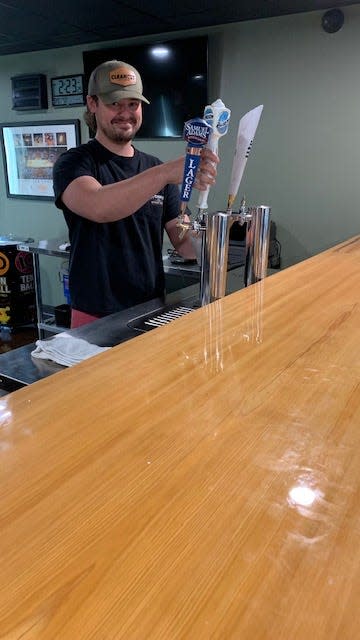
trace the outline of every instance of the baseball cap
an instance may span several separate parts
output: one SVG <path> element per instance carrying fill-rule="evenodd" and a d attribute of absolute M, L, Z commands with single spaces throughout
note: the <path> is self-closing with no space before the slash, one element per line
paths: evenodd
<path fill-rule="evenodd" d="M 141 77 L 137 70 L 131 65 L 121 61 L 111 60 L 101 64 L 94 69 L 90 76 L 88 87 L 88 95 L 97 95 L 105 104 L 109 104 L 125 98 L 132 98 L 137 99 L 149 104 L 149 102 L 142 94 L 143 89 Z"/>

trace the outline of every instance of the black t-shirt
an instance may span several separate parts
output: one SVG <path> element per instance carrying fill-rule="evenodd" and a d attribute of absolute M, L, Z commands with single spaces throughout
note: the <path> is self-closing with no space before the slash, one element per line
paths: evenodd
<path fill-rule="evenodd" d="M 132 215 L 118 221 L 109 223 L 99 223 L 91 221 L 70 211 L 61 201 L 61 194 L 75 178 L 85 175 L 94 176 L 102 185 L 111 184 L 132 177 L 153 166 L 161 164 L 160 160 L 137 150 L 131 158 L 119 156 L 109 151 L 95 139 L 62 154 L 55 164 L 53 176 L 56 207 L 62 209 L 69 230 L 70 252 L 69 285 L 72 308 L 94 315 L 106 315 L 164 295 L 165 283 L 162 259 L 162 249 L 164 225 L 179 214 L 179 191 L 177 185 L 168 185 Z"/>

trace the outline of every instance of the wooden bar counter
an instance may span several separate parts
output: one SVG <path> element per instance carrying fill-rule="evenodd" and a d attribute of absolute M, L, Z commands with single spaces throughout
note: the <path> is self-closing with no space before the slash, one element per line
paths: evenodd
<path fill-rule="evenodd" d="M 241 291 L 62 372 L 1 398 L 0 421 L 0 640 L 230 640 L 355 640 L 360 634 L 360 240 L 359 236 Z"/>

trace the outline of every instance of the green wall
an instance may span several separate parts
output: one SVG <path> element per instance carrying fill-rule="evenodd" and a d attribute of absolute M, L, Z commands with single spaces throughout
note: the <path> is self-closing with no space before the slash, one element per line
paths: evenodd
<path fill-rule="evenodd" d="M 209 34 L 210 102 L 220 97 L 233 112 L 228 135 L 220 141 L 221 164 L 216 188 L 209 194 L 210 209 L 225 208 L 239 117 L 258 104 L 264 104 L 264 110 L 241 186 L 239 197 L 245 192 L 248 204 L 267 204 L 271 206 L 282 248 L 283 267 L 299 261 L 359 232 L 359 168 L 360 164 L 358 115 L 360 100 L 358 69 L 360 43 L 360 6 L 344 7 L 345 24 L 337 34 L 326 34 L 321 27 L 321 11 L 240 23 L 189 32 L 184 35 Z M 83 108 L 50 108 L 45 112 L 16 112 L 11 109 L 11 75 L 43 72 L 50 82 L 51 77 L 82 72 L 82 51 L 132 42 L 127 40 L 0 57 L 0 121 L 13 122 L 82 118 Z M 66 228 L 61 215 L 51 202 L 11 199 L 6 196 L 3 166 L 0 162 L 0 235 L 8 233 L 40 239 L 66 236 Z M 154 141 L 139 141 L 137 146 L 166 160 L 182 154 L 185 148 L 183 141 Z M 57 267 L 44 266 L 45 287 L 52 293 Z M 82 142 L 87 140 L 87 130 L 82 123 Z M 195 193 L 192 199 L 192 209 L 197 210 Z"/>

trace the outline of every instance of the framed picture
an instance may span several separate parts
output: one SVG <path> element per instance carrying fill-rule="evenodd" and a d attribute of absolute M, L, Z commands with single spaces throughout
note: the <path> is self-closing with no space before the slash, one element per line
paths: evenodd
<path fill-rule="evenodd" d="M 59 156 L 68 149 L 77 146 L 80 142 L 80 120 L 61 120 L 60 121 L 11 123 L 0 124 L 2 148 L 4 163 L 7 192 L 9 198 L 43 199 L 54 200 L 52 176 L 53 166 Z"/>

